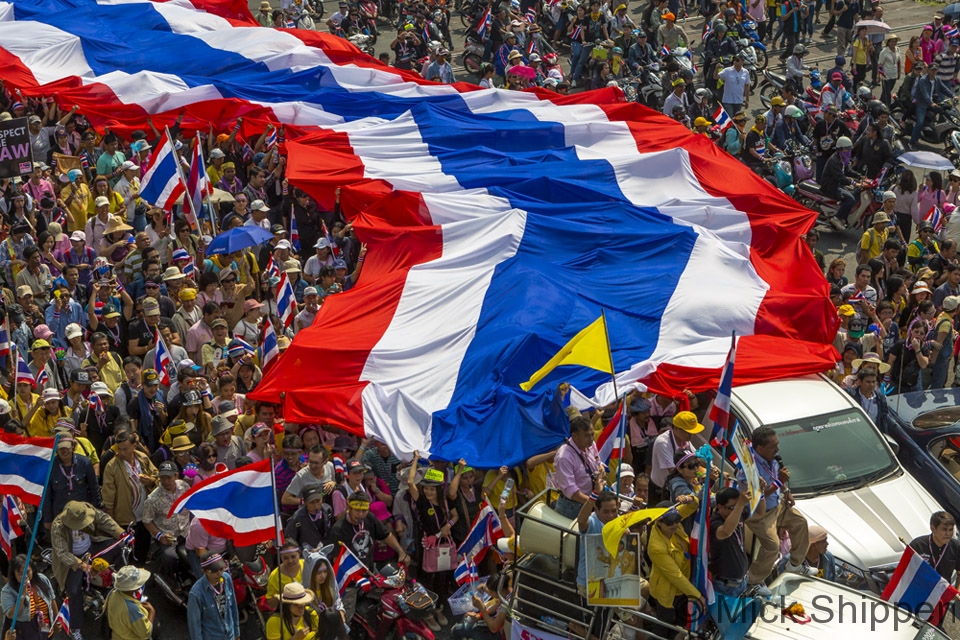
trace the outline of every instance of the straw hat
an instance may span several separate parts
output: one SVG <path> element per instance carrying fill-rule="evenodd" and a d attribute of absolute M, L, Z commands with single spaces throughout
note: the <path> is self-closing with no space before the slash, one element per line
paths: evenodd
<path fill-rule="evenodd" d="M 107 234 L 113 233 L 119 231 L 132 231 L 133 227 L 125 223 L 119 218 L 114 216 L 110 218 L 104 233 Z"/>
<path fill-rule="evenodd" d="M 312 592 L 304 588 L 303 585 L 297 582 L 286 584 L 281 595 L 281 602 L 288 604 L 296 604 L 307 605 L 313 602 L 314 596 Z"/>
<path fill-rule="evenodd" d="M 117 591 L 126 592 L 135 591 L 143 587 L 152 575 L 150 571 L 131 565 L 120 568 L 114 575 L 114 586 Z"/>

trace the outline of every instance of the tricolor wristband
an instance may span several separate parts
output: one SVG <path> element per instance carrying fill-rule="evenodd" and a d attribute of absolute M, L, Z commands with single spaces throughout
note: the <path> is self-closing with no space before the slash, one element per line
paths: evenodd
<path fill-rule="evenodd" d="M 593 492 L 590 495 L 589 499 L 594 502 L 595 502 L 599 499 L 599 495 L 597 493 Z"/>

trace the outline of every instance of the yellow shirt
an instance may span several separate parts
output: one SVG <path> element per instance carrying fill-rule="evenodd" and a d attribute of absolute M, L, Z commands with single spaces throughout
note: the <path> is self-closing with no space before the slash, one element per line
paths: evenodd
<path fill-rule="evenodd" d="M 266 595 L 268 599 L 279 596 L 282 591 L 284 586 L 291 583 L 300 583 L 302 578 L 303 564 L 302 558 L 299 562 L 299 569 L 296 577 L 292 579 L 280 573 L 279 569 L 274 569 L 269 576 Z"/>
<path fill-rule="evenodd" d="M 207 176 L 213 186 L 217 185 L 222 177 L 222 171 L 220 171 L 211 163 L 207 168 Z"/>
<path fill-rule="evenodd" d="M 267 620 L 265 632 L 267 640 L 288 640 L 294 635 L 282 626 L 280 614 L 274 614 Z M 305 623 L 308 615 L 313 623 L 308 627 L 314 630 L 308 632 L 303 640 L 314 640 L 316 636 L 316 632 L 319 628 L 319 616 L 316 611 L 311 608 L 306 608 L 304 615 L 294 629 L 294 633 L 299 630 L 309 626 Z"/>
<path fill-rule="evenodd" d="M 528 488 L 533 495 L 537 495 L 547 488 L 547 478 L 549 474 L 555 473 L 555 468 L 553 462 L 545 462 L 538 465 L 531 471 L 529 471 L 527 480 Z"/>
<path fill-rule="evenodd" d="M 64 407 L 65 415 L 59 414 L 48 414 L 46 410 L 41 407 L 34 415 L 30 422 L 28 433 L 31 437 L 53 437 L 54 433 L 54 427 L 57 421 L 63 417 L 69 418 L 72 410 L 68 407 Z"/>
<path fill-rule="evenodd" d="M 519 487 L 515 486 L 505 504 L 505 510 L 515 509 L 518 506 L 517 495 Z M 492 502 L 499 504 L 499 497 L 503 490 L 505 485 L 505 480 L 498 480 L 494 486 L 492 492 Z M 498 475 L 498 470 L 489 470 L 484 478 L 483 485 L 486 488 Z M 510 478 L 514 477 L 512 474 L 508 476 Z"/>
<path fill-rule="evenodd" d="M 867 49 L 871 43 L 868 40 L 865 44 L 860 38 L 856 38 L 853 43 L 852 47 L 853 51 L 853 64 L 858 65 L 865 65 L 867 62 Z"/>
<path fill-rule="evenodd" d="M 14 409 L 16 415 L 14 416 L 23 421 L 29 413 L 31 408 L 39 401 L 39 395 L 31 392 L 30 404 L 28 405 L 23 401 L 19 395 L 16 396 L 16 406 Z"/>
<path fill-rule="evenodd" d="M 79 183 L 79 188 L 75 187 L 71 184 L 61 190 L 61 198 L 66 202 L 70 194 L 76 191 L 76 195 L 69 204 L 68 208 L 73 218 L 73 222 L 68 222 L 67 228 L 71 233 L 75 231 L 84 231 L 88 218 L 88 212 L 93 200 L 91 192 L 86 184 Z"/>
<path fill-rule="evenodd" d="M 888 237 L 888 232 L 887 228 L 878 233 L 874 228 L 870 228 L 862 235 L 860 243 L 860 248 L 868 253 L 868 260 L 879 256 Z"/>
<path fill-rule="evenodd" d="M 111 195 L 105 196 L 110 200 L 109 211 L 112 214 L 116 214 L 121 212 L 125 212 L 125 206 L 123 197 L 119 193 L 114 191 Z M 87 212 L 87 216 L 92 217 L 96 215 L 95 198 L 90 197 Z M 88 242 L 91 240 L 88 237 Z M 80 230 L 85 230 L 81 228 Z"/>

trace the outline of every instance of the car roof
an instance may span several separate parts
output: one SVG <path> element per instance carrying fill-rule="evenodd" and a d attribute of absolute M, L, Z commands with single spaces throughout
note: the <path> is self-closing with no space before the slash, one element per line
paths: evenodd
<path fill-rule="evenodd" d="M 914 640 L 923 627 L 931 629 L 914 618 L 904 619 L 910 614 L 901 614 L 900 618 L 891 610 L 893 605 L 884 602 L 872 594 L 852 590 L 832 582 L 791 574 L 783 574 L 770 585 L 774 602 L 788 605 L 799 602 L 812 619 L 808 624 L 799 624 L 784 616 L 777 615 L 779 606 L 772 610 L 768 608 L 751 628 L 748 637 L 757 640 L 819 640 L 823 638 L 864 638 L 869 637 L 874 638 Z M 935 630 L 929 633 L 929 637 L 939 639 L 949 637 Z M 861 615 L 865 603 L 867 612 L 873 610 L 874 614 L 867 613 L 865 621 Z M 841 597 L 845 607 L 840 607 Z M 856 603 L 856 607 L 850 607 L 851 602 Z"/>
<path fill-rule="evenodd" d="M 748 407 L 757 423 L 752 426 L 765 425 L 772 425 L 813 416 L 835 413 L 855 406 L 851 397 L 838 387 L 819 375 L 809 375 L 802 377 L 771 381 L 735 387 L 732 394 L 734 406 L 741 410 Z"/>
<path fill-rule="evenodd" d="M 888 405 L 891 411 L 905 424 L 916 430 L 942 429 L 960 423 L 960 388 L 948 388 L 931 391 L 921 391 L 892 396 L 888 397 Z"/>

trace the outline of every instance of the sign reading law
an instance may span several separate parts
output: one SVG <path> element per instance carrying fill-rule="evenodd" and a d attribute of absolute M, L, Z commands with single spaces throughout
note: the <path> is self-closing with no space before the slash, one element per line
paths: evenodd
<path fill-rule="evenodd" d="M 32 150 L 28 129 L 27 118 L 19 118 L 0 122 L 0 178 L 12 178 L 31 173 L 33 169 Z"/>

